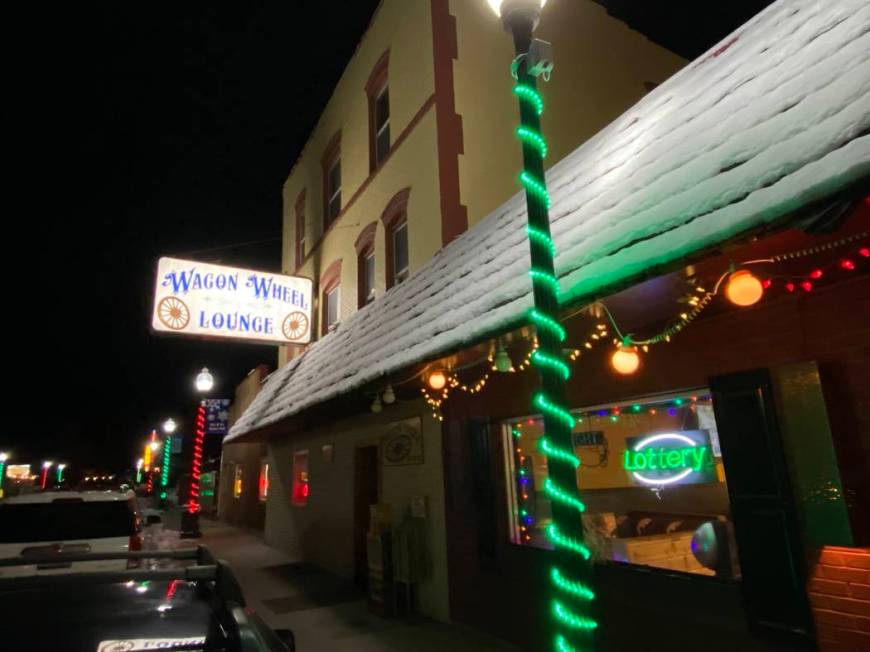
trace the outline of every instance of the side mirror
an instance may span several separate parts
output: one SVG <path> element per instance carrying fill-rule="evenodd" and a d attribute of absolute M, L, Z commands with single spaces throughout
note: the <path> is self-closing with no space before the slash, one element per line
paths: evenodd
<path fill-rule="evenodd" d="M 162 518 L 158 515 L 152 514 L 147 516 L 146 520 L 146 524 L 149 526 L 163 523 L 162 522 Z"/>

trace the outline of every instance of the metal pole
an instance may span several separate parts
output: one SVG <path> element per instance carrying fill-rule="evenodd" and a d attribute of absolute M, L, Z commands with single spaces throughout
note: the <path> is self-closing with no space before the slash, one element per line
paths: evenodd
<path fill-rule="evenodd" d="M 540 391 L 535 395 L 534 406 L 544 414 L 545 433 L 540 447 L 547 457 L 548 475 L 544 488 L 551 501 L 553 520 L 546 533 L 553 546 L 553 565 L 549 568 L 550 592 L 549 610 L 554 623 L 552 644 L 548 648 L 564 652 L 593 650 L 595 621 L 589 616 L 591 553 L 584 543 L 582 517 L 583 506 L 578 497 L 577 476 L 578 460 L 573 452 L 572 433 L 574 420 L 568 410 L 565 387 L 570 371 L 563 358 L 562 344 L 566 333 L 558 322 L 559 286 L 554 271 L 555 247 L 550 235 L 549 209 L 550 201 L 546 186 L 544 167 L 546 144 L 541 134 L 540 117 L 543 112 L 543 102 L 537 91 L 536 78 L 528 71 L 526 55 L 530 50 L 537 15 L 516 11 L 507 21 L 513 36 L 517 58 L 515 68 L 517 83 L 515 93 L 519 99 L 521 126 L 517 133 L 522 142 L 524 169 L 520 179 L 526 190 L 534 306 L 531 318 L 536 328 L 539 347 L 531 359 L 540 373 Z"/>

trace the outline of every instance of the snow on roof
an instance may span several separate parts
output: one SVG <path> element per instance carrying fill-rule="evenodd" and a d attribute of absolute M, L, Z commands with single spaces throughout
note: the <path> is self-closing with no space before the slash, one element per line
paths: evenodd
<path fill-rule="evenodd" d="M 865 0 L 779 0 L 641 100 L 618 119 L 546 173 L 552 197 L 551 224 L 558 251 L 556 263 L 565 305 L 588 299 L 649 270 L 788 215 L 802 206 L 830 196 L 870 172 L 870 7 Z M 341 322 L 337 329 L 271 376 L 257 398 L 232 428 L 228 440 L 276 422 L 418 362 L 439 357 L 517 324 L 532 305 L 524 196 L 519 193 L 469 231 L 450 243 L 403 283 Z"/>

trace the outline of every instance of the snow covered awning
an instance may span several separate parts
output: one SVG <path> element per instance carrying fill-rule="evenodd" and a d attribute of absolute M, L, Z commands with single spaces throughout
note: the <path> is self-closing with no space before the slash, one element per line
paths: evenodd
<path fill-rule="evenodd" d="M 803 206 L 829 197 L 870 173 L 870 7 L 865 0 L 780 0 L 649 94 L 600 133 L 552 168 L 547 175 L 552 197 L 551 226 L 559 253 L 556 263 L 565 305 L 590 299 L 649 270 L 786 217 Z M 517 324 L 532 305 L 524 198 L 520 193 L 445 248 L 400 285 L 340 323 L 338 328 L 273 375 L 227 436 L 229 440 L 274 423 L 420 361 L 436 358 Z"/>

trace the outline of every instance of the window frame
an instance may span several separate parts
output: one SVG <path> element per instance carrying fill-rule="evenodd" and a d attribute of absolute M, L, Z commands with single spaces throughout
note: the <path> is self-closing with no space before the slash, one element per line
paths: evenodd
<path fill-rule="evenodd" d="M 308 449 L 301 449 L 293 452 L 291 463 L 291 504 L 296 507 L 307 507 L 310 497 L 310 483 L 309 462 L 310 458 Z M 297 463 L 298 460 L 305 460 L 301 463 Z M 304 469 L 300 469 L 299 466 L 304 466 Z"/>
<path fill-rule="evenodd" d="M 381 216 L 381 220 L 384 225 L 385 239 L 386 286 L 388 290 L 405 279 L 410 275 L 410 228 L 407 208 L 410 197 L 411 188 L 405 188 L 397 193 L 389 202 Z M 397 279 L 395 267 L 395 250 L 394 235 L 403 225 L 406 229 L 408 264 L 401 277 Z"/>
<path fill-rule="evenodd" d="M 354 245 L 357 256 L 357 308 L 362 308 L 373 300 L 377 291 L 377 261 L 374 257 L 375 253 L 375 239 L 377 227 L 377 222 L 370 222 L 360 233 Z M 372 285 L 368 292 L 366 286 L 367 277 L 366 263 L 369 258 L 373 258 L 373 274 Z"/>
<path fill-rule="evenodd" d="M 391 153 L 393 144 L 389 136 L 385 152 L 378 153 L 378 138 L 386 128 L 389 135 L 391 117 L 391 112 L 389 102 L 389 81 L 388 77 L 389 59 L 389 49 L 380 56 L 373 69 L 365 86 L 368 101 L 369 121 L 369 171 L 373 172 L 385 162 Z M 379 129 L 377 123 L 377 110 L 378 100 L 387 92 L 387 118 L 384 124 Z"/>
<path fill-rule="evenodd" d="M 330 330 L 330 326 L 328 322 L 328 298 L 329 294 L 340 287 L 341 281 L 341 275 L 342 259 L 338 259 L 328 266 L 321 276 L 320 281 L 320 308 L 319 312 L 320 318 L 320 330 L 321 336 L 326 335 Z M 341 318 L 341 295 L 339 291 L 337 298 L 337 318 L 333 325 L 338 324 Z"/>
<path fill-rule="evenodd" d="M 306 198 L 306 191 L 304 188 L 297 197 L 294 208 L 295 210 L 296 230 L 295 235 L 295 260 L 297 269 L 303 264 L 305 256 L 306 232 L 305 208 Z"/>
<path fill-rule="evenodd" d="M 342 185 L 341 174 L 341 131 L 338 131 L 332 138 L 324 151 L 321 163 L 322 171 L 323 217 L 323 229 L 324 233 L 340 217 L 343 209 L 341 198 Z M 339 178 L 337 189 L 331 186 L 332 174 L 337 165 Z M 338 208 L 334 215 L 330 212 L 334 199 L 338 199 Z"/>
<path fill-rule="evenodd" d="M 390 238 L 390 242 L 392 249 L 393 260 L 394 266 L 392 271 L 393 277 L 393 284 L 397 285 L 407 279 L 409 274 L 410 263 L 408 233 L 408 223 L 406 218 L 397 224 L 395 224 L 391 230 Z M 396 262 L 399 258 L 397 248 L 397 234 L 404 229 L 405 253 L 405 266 L 400 270 L 396 269 Z"/>

